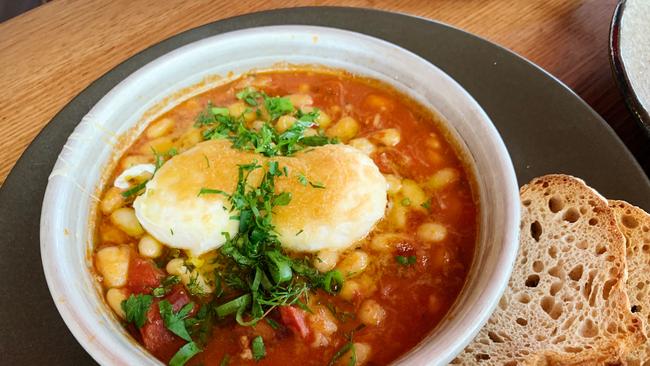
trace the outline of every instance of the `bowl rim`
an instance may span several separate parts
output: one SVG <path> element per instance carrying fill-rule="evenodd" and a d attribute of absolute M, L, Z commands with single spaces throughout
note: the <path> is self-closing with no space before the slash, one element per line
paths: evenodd
<path fill-rule="evenodd" d="M 506 229 L 499 262 L 503 269 L 496 274 L 497 285 L 483 291 L 485 297 L 491 301 L 476 311 L 473 332 L 465 334 L 465 339 L 458 343 L 451 357 L 469 343 L 489 317 L 506 287 L 509 279 L 517 252 L 519 223 L 519 198 L 517 181 L 509 154 L 499 134 L 487 115 L 469 93 L 443 71 L 417 55 L 396 45 L 374 37 L 355 32 L 328 27 L 293 25 L 283 25 L 281 26 L 267 26 L 250 28 L 228 32 L 206 38 L 180 47 L 153 60 L 131 74 L 112 89 L 89 111 L 89 116 L 98 108 L 110 103 L 112 97 L 142 75 L 155 68 L 161 61 L 175 56 L 178 52 L 190 50 L 198 44 L 210 39 L 227 37 L 234 34 L 265 31 L 270 28 L 299 30 L 312 29 L 349 35 L 388 44 L 395 48 L 432 66 L 461 92 L 467 101 L 476 105 L 486 124 L 488 139 L 495 143 L 495 147 L 501 158 L 507 158 L 501 162 L 506 165 L 501 167 L 506 183 L 505 192 L 509 195 L 508 206 L 504 208 L 507 212 L 506 220 L 511 224 L 510 229 Z M 53 195 L 61 181 L 49 180 L 42 208 L 41 223 L 41 255 L 48 286 L 58 311 L 77 340 L 95 360 L 101 363 L 115 362 L 112 351 L 101 344 L 82 335 L 92 333 L 74 315 L 73 309 L 65 302 L 56 300 L 66 295 L 70 288 L 59 288 L 54 279 L 59 273 L 51 261 L 49 242 L 60 240 L 48 227 L 49 219 L 59 211 L 56 204 L 59 198 Z M 61 163 L 58 159 L 52 173 L 60 167 Z M 78 125 L 71 137 L 80 129 Z M 404 358 L 400 357 L 397 362 Z"/>
<path fill-rule="evenodd" d="M 609 56 L 611 70 L 617 85 L 622 95 L 628 109 L 634 117 L 639 126 L 641 126 L 650 138 L 650 111 L 645 109 L 633 88 L 627 72 L 621 51 L 621 28 L 626 6 L 626 0 L 619 0 L 614 12 L 610 25 L 609 38 Z"/>

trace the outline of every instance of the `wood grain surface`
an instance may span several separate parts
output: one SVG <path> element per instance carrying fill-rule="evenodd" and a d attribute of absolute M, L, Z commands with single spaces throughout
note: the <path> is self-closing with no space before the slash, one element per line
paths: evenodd
<path fill-rule="evenodd" d="M 615 130 L 643 166 L 646 173 L 650 172 L 650 143 L 644 131 L 636 125 L 626 108 L 612 76 L 608 58 L 608 30 L 617 0 L 350 0 L 346 1 L 270 0 L 223 0 L 219 1 L 197 0 L 56 0 L 0 24 L 0 185 L 20 155 L 37 134 L 63 106 L 93 81 L 132 55 L 177 33 L 227 17 L 274 8 L 321 5 L 339 5 L 374 8 L 401 12 L 441 21 L 476 34 L 512 50 L 539 65 L 569 86 L 598 112 Z"/>

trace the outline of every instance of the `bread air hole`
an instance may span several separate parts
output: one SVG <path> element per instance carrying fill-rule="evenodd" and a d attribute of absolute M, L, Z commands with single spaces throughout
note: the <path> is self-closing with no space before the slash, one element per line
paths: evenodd
<path fill-rule="evenodd" d="M 526 319 L 522 318 L 517 318 L 515 322 L 521 326 L 525 326 L 529 323 L 528 322 Z"/>
<path fill-rule="evenodd" d="M 582 277 L 583 271 L 584 269 L 582 264 L 580 264 L 576 266 L 569 272 L 569 278 L 574 281 L 579 281 Z"/>
<path fill-rule="evenodd" d="M 564 208 L 564 203 L 563 199 L 557 196 L 554 196 L 549 199 L 548 205 L 551 212 L 556 213 L 560 211 Z"/>
<path fill-rule="evenodd" d="M 533 287 L 533 288 L 538 286 L 540 279 L 541 278 L 537 275 L 535 274 L 528 276 L 528 277 L 525 282 L 525 285 L 528 287 Z"/>
<path fill-rule="evenodd" d="M 541 224 L 537 221 L 536 221 L 531 224 L 530 229 L 531 237 L 537 242 L 539 242 L 542 232 L 542 228 Z"/>
<path fill-rule="evenodd" d="M 522 205 L 526 207 L 531 206 L 529 205 L 533 202 L 531 200 L 527 199 L 522 201 Z"/>
<path fill-rule="evenodd" d="M 618 279 L 611 279 L 613 280 L 606 281 L 603 287 L 602 296 L 604 300 L 608 300 L 612 287 L 616 284 L 617 280 Z"/>
<path fill-rule="evenodd" d="M 582 324 L 581 329 L 580 327 L 579 333 L 582 337 L 587 338 L 592 338 L 598 335 L 598 328 L 590 318 L 587 318 Z"/>
<path fill-rule="evenodd" d="M 492 331 L 488 331 L 488 337 L 495 343 L 504 343 L 504 339 Z"/>
<path fill-rule="evenodd" d="M 563 311 L 561 303 L 556 303 L 554 297 L 546 296 L 541 299 L 540 304 L 542 308 L 553 320 L 557 320 L 561 316 Z"/>
<path fill-rule="evenodd" d="M 518 301 L 523 304 L 525 304 L 529 303 L 531 299 L 529 295 L 525 293 L 521 293 L 517 295 L 517 301 Z"/>
<path fill-rule="evenodd" d="M 605 253 L 607 250 L 606 246 L 605 245 L 601 243 L 596 246 L 596 253 L 597 255 L 601 255 Z"/>
<path fill-rule="evenodd" d="M 631 312 L 634 313 L 640 312 L 642 310 L 642 306 L 640 305 L 633 305 L 631 308 Z"/>
<path fill-rule="evenodd" d="M 544 265 L 542 261 L 534 261 L 532 267 L 534 271 L 538 273 L 544 270 Z"/>
<path fill-rule="evenodd" d="M 580 213 L 575 207 L 571 207 L 564 212 L 563 219 L 564 220 L 571 223 L 575 223 L 580 217 Z"/>
<path fill-rule="evenodd" d="M 633 229 L 639 226 L 638 222 L 633 216 L 629 215 L 623 215 L 621 220 L 623 225 L 628 228 Z"/>
<path fill-rule="evenodd" d="M 564 351 L 570 353 L 578 353 L 582 351 L 584 349 L 581 347 L 566 346 L 568 347 L 564 347 Z"/>
<path fill-rule="evenodd" d="M 554 282 L 551 286 L 550 290 L 550 294 L 551 296 L 555 296 L 562 288 L 563 286 L 563 282 Z"/>
<path fill-rule="evenodd" d="M 598 224 L 598 219 L 594 218 L 591 218 L 588 222 L 588 223 L 590 226 L 594 226 Z"/>
<path fill-rule="evenodd" d="M 548 252 L 549 256 L 554 259 L 558 258 L 557 257 L 558 250 L 556 246 L 553 245 L 549 247 Z"/>

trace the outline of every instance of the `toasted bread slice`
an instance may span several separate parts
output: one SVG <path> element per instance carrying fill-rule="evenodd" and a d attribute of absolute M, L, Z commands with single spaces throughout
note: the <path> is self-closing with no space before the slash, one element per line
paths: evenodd
<path fill-rule="evenodd" d="M 628 274 L 626 290 L 631 303 L 631 311 L 642 319 L 644 332 L 646 336 L 650 333 L 650 215 L 641 209 L 623 201 L 610 200 L 609 205 L 614 212 L 619 229 L 624 235 L 626 239 Z M 650 346 L 647 342 L 637 347 L 633 347 L 625 356 L 625 365 L 634 366 L 650 366 Z"/>
<path fill-rule="evenodd" d="M 600 365 L 620 361 L 628 345 L 639 344 L 644 341 L 640 328 L 640 320 L 632 314 L 625 290 L 626 273 L 625 240 L 617 227 L 614 215 L 605 199 L 579 179 L 563 175 L 548 175 L 536 179 L 521 188 L 522 215 L 519 252 L 509 284 L 496 310 L 474 340 L 452 363 L 466 365 Z"/>

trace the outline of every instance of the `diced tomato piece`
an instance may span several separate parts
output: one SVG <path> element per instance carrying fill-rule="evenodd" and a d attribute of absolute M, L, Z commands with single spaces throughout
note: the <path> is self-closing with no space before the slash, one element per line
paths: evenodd
<path fill-rule="evenodd" d="M 147 315 L 147 321 L 140 330 L 145 348 L 151 352 L 156 357 L 167 364 L 173 355 L 187 342 L 170 332 L 165 326 L 159 311 L 159 302 L 157 299 L 151 306 Z"/>
<path fill-rule="evenodd" d="M 127 286 L 132 293 L 150 293 L 152 289 L 158 287 L 164 277 L 164 273 L 159 269 L 150 261 L 132 255 L 132 258 L 130 262 L 128 275 Z"/>
<path fill-rule="evenodd" d="M 169 331 L 165 326 L 159 310 L 159 305 L 160 300 L 155 299 L 147 314 L 147 319 L 144 325 L 140 330 L 144 346 L 148 350 L 156 357 L 165 363 L 168 363 L 175 353 L 187 342 Z M 178 285 L 164 298 L 172 304 L 173 311 L 177 312 L 184 306 L 190 302 L 190 298 L 182 285 Z M 194 308 L 187 316 L 193 316 L 197 310 L 196 304 Z"/>
<path fill-rule="evenodd" d="M 191 300 L 186 290 L 182 285 L 178 284 L 173 287 L 170 292 L 165 298 L 165 299 L 171 303 L 174 311 L 177 312 L 184 306 L 190 302 Z M 199 306 L 195 302 L 193 310 L 189 312 L 188 317 L 194 316 L 197 311 Z"/>
<path fill-rule="evenodd" d="M 279 309 L 281 317 L 283 323 L 297 335 L 303 338 L 307 338 L 310 333 L 309 327 L 307 326 L 306 317 L 306 313 L 302 310 L 292 306 L 280 306 Z"/>

